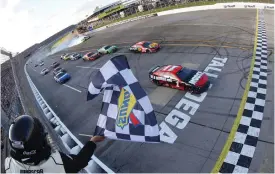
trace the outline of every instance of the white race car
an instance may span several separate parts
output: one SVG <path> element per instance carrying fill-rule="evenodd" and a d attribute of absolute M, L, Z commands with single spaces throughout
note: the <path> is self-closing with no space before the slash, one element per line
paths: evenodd
<path fill-rule="evenodd" d="M 39 73 L 42 75 L 47 75 L 45 74 L 49 73 L 49 69 L 45 68 Z"/>
<path fill-rule="evenodd" d="M 82 58 L 82 55 L 77 53 L 72 54 L 70 56 L 70 60 L 76 60 Z"/>

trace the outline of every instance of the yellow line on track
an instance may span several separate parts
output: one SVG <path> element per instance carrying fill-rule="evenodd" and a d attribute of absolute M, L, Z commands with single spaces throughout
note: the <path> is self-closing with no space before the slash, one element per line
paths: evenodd
<path fill-rule="evenodd" d="M 219 157 L 216 163 L 211 172 L 212 173 L 218 173 L 229 151 L 231 145 L 233 141 L 241 119 L 246 101 L 247 99 L 249 89 L 252 77 L 252 73 L 253 71 L 256 53 L 257 42 L 258 26 L 258 10 L 257 8 L 256 16 L 256 20 L 254 46 L 253 57 L 251 63 L 248 79 L 246 85 L 246 86 L 242 99 L 237 115 L 237 116 L 234 122 L 230 133 L 227 140 Z"/>

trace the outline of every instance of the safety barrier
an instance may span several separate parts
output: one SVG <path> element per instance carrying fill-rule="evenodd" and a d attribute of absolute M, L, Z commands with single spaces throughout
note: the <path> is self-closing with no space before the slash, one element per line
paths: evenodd
<path fill-rule="evenodd" d="M 177 9 L 165 11 L 157 13 L 158 16 L 160 16 L 174 14 L 186 12 L 197 11 L 205 10 L 222 9 L 234 9 L 232 8 L 241 9 L 254 8 L 261 9 L 274 10 L 274 4 L 259 3 L 255 3 L 237 2 L 234 2 L 230 3 L 219 3 L 212 5 L 199 6 L 195 7 L 190 7 Z"/>
<path fill-rule="evenodd" d="M 106 28 L 112 27 L 118 25 L 131 22 L 134 21 L 135 21 L 148 18 L 152 17 L 157 16 L 157 13 L 151 13 L 153 14 L 149 14 L 136 17 L 125 20 L 111 24 L 106 26 Z"/>
<path fill-rule="evenodd" d="M 61 139 L 65 147 L 68 151 L 69 153 L 73 154 L 77 154 L 81 149 L 84 146 L 70 131 L 62 122 L 60 119 L 47 103 L 32 81 L 30 77 L 27 72 L 26 67 L 27 62 L 24 67 L 24 71 L 27 78 L 29 84 L 37 102 L 41 108 L 44 114 L 44 115 L 49 121 L 57 134 Z M 95 156 L 93 155 L 89 163 L 85 168 L 85 170 L 89 173 L 95 173 L 98 165 L 104 170 L 108 173 L 115 173 L 104 164 Z"/>
<path fill-rule="evenodd" d="M 153 13 L 136 17 L 111 24 L 101 27 L 92 31 L 91 31 L 84 33 L 84 35 L 88 35 L 114 26 L 122 24 L 127 23 L 138 20 L 145 19 L 150 17 L 167 15 L 181 13 L 186 12 L 199 11 L 204 10 L 223 9 L 242 8 L 246 9 L 247 8 L 263 9 L 270 10 L 274 10 L 274 4 L 261 3 L 257 3 L 237 2 L 232 2 L 230 3 L 219 3 L 212 5 L 197 6 L 191 7 L 182 8 L 164 11 L 163 12 Z"/>

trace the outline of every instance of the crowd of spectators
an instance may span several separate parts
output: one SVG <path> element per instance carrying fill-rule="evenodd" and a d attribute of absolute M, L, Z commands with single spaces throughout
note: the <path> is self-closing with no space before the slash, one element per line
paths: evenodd
<path fill-rule="evenodd" d="M 15 84 L 13 77 L 12 70 L 10 62 L 10 59 L 2 64 L 1 65 L 1 107 L 3 110 L 3 111 L 7 113 L 11 107 L 12 102 L 11 99 L 12 99 L 14 94 Z"/>

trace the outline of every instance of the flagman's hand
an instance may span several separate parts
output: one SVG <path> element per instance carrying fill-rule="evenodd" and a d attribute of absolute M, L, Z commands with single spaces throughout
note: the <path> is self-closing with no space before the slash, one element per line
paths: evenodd
<path fill-rule="evenodd" d="M 105 138 L 104 136 L 94 136 L 89 140 L 92 141 L 95 143 L 103 141 Z"/>

